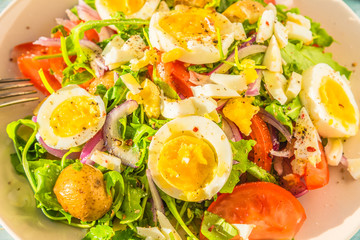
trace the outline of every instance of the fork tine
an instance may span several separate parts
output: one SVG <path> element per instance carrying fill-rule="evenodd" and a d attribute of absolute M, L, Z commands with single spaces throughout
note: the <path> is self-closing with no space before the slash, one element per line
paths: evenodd
<path fill-rule="evenodd" d="M 0 86 L 0 91 L 5 90 L 13 89 L 18 88 L 20 88 L 32 86 L 34 85 L 31 83 L 21 83 L 19 84 L 14 84 L 10 85 Z"/>
<path fill-rule="evenodd" d="M 30 81 L 30 79 L 28 78 L 0 78 L 0 84 L 3 83 L 19 82 Z"/>
<path fill-rule="evenodd" d="M 9 97 L 13 97 L 27 95 L 37 93 L 37 91 L 33 90 L 31 91 L 17 92 L 13 92 L 2 94 L 0 94 L 0 99 L 8 98 Z"/>
<path fill-rule="evenodd" d="M 17 104 L 29 102 L 39 100 L 39 97 L 35 97 L 31 98 L 26 98 L 12 101 L 8 102 L 7 102 L 0 104 L 0 108 L 1 108 Z"/>

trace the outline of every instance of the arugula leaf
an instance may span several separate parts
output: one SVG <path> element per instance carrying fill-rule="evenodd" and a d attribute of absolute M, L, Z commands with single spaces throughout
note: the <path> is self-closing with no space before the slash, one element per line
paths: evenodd
<path fill-rule="evenodd" d="M 115 236 L 111 239 L 114 240 L 139 240 L 143 239 L 136 236 L 136 232 L 135 232 L 129 228 L 128 229 L 121 231 L 117 231 L 115 232 Z"/>
<path fill-rule="evenodd" d="M 301 44 L 294 44 L 289 42 L 287 46 L 281 49 L 281 54 L 286 63 L 289 64 L 297 65 L 297 69 L 301 72 L 304 71 L 310 67 L 315 65 L 319 63 L 325 63 L 332 67 L 336 71 L 338 71 L 349 79 L 351 72 L 346 68 L 340 65 L 332 59 L 332 53 L 323 53 L 324 48 L 309 46 L 304 46 Z"/>
<path fill-rule="evenodd" d="M 243 24 L 244 30 L 247 36 L 248 35 L 249 35 L 250 32 L 252 32 L 256 31 L 257 26 L 257 22 L 252 24 L 250 24 L 248 19 L 247 19 L 241 24 Z"/>
<path fill-rule="evenodd" d="M 224 218 L 222 218 L 215 214 L 207 211 L 205 211 L 204 216 L 204 218 L 201 227 L 201 232 L 207 239 L 212 240 L 228 240 L 233 238 L 239 234 L 238 230 L 231 224 L 227 222 Z"/>
<path fill-rule="evenodd" d="M 187 71 L 192 71 L 198 73 L 207 73 L 211 71 L 213 67 L 211 64 L 211 67 L 209 67 L 202 65 L 192 65 L 187 68 L 189 70 Z"/>
<path fill-rule="evenodd" d="M 90 230 L 83 239 L 84 240 L 111 240 L 115 233 L 112 227 L 105 225 L 96 225 L 96 226 L 91 228 Z"/>
<path fill-rule="evenodd" d="M 191 240 L 198 240 L 198 239 L 187 226 L 184 222 L 179 213 L 177 209 L 175 199 L 169 196 L 160 190 L 159 192 L 161 197 L 166 204 L 169 210 L 174 217 L 183 229 L 188 235 Z"/>
<path fill-rule="evenodd" d="M 158 119 L 152 118 L 150 119 L 149 120 L 149 124 L 152 128 L 157 129 L 161 128 L 163 125 L 172 120 L 168 119 Z"/>
<path fill-rule="evenodd" d="M 125 184 L 125 196 L 122 204 L 119 210 L 116 214 L 117 218 L 121 219 L 120 220 L 120 224 L 128 224 L 133 222 L 137 220 L 141 217 L 143 210 L 142 206 L 141 205 L 141 199 L 145 197 L 146 197 L 146 193 L 141 188 L 137 186 L 137 179 L 131 176 L 127 176 L 124 180 Z"/>

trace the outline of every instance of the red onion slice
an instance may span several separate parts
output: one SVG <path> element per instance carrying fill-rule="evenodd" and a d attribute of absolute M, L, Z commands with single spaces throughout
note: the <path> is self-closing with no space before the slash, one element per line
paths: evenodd
<path fill-rule="evenodd" d="M 273 161 L 274 169 L 278 174 L 280 176 L 282 175 L 284 171 L 283 164 L 283 159 L 279 157 L 273 157 Z"/>
<path fill-rule="evenodd" d="M 79 3 L 78 7 L 77 5 L 77 10 L 80 18 L 85 21 L 96 20 L 101 20 L 100 16 L 99 15 L 96 10 L 93 9 L 87 4 L 82 0 L 80 0 Z M 99 40 L 100 41 L 102 41 L 111 37 L 111 36 L 115 32 L 108 27 L 102 27 L 99 33 L 98 32 Z"/>
<path fill-rule="evenodd" d="M 36 136 L 37 141 L 47 150 L 47 152 L 56 157 L 61 158 L 70 150 L 63 150 L 55 149 L 47 145 L 41 137 L 39 133 L 37 133 Z M 80 155 L 80 152 L 74 152 L 69 155 L 68 156 L 69 159 L 78 159 Z M 32 119 L 32 121 L 36 123 L 37 121 L 37 116 L 33 116 Z"/>
<path fill-rule="evenodd" d="M 90 164 L 91 166 L 94 162 L 90 160 L 90 158 L 93 152 L 97 150 L 101 151 L 103 148 L 104 147 L 103 132 L 101 129 L 96 135 L 85 144 L 82 150 L 80 155 L 81 163 Z"/>
<path fill-rule="evenodd" d="M 258 78 L 252 83 L 248 85 L 248 89 L 245 94 L 247 96 L 256 96 L 260 94 L 261 81 L 262 77 L 262 72 L 259 70 L 257 70 L 258 76 Z"/>
<path fill-rule="evenodd" d="M 79 0 L 79 3 L 77 7 L 76 8 L 78 12 L 79 18 L 85 21 L 94 20 L 101 20 L 101 19 L 97 11 L 93 9 L 87 4 L 83 0 Z"/>
<path fill-rule="evenodd" d="M 211 83 L 210 78 L 210 76 L 209 75 L 205 75 L 201 74 L 191 71 L 189 71 L 190 76 L 189 81 L 197 86 L 201 86 L 208 83 Z"/>
<path fill-rule="evenodd" d="M 164 206 L 162 200 L 158 191 L 153 181 L 150 169 L 147 169 L 146 172 L 147 179 L 149 184 L 149 188 L 151 193 L 153 205 L 152 210 L 153 215 L 153 219 L 156 224 L 157 221 L 157 217 L 156 212 L 159 211 L 163 213 L 165 213 Z"/>
<path fill-rule="evenodd" d="M 47 150 L 47 152 L 54 156 L 58 158 L 62 158 L 69 150 L 61 150 L 52 148 L 46 144 L 42 138 L 41 138 L 40 134 L 36 134 L 36 138 L 39 143 Z M 68 159 L 78 159 L 80 155 L 80 152 L 74 152 L 67 156 Z"/>
<path fill-rule="evenodd" d="M 240 131 L 236 125 L 230 120 L 223 116 L 222 121 L 223 119 L 223 130 L 225 134 L 228 138 L 230 140 L 234 142 L 240 141 L 242 138 Z"/>
<path fill-rule="evenodd" d="M 219 111 L 221 111 L 224 107 L 228 101 L 228 99 L 221 99 L 217 101 L 217 106 L 216 110 Z"/>
<path fill-rule="evenodd" d="M 109 68 L 105 65 L 105 61 L 101 54 L 102 50 L 98 45 L 91 41 L 82 39 L 81 41 L 80 39 L 80 45 L 89 49 L 93 52 L 92 53 L 90 57 L 90 64 L 91 66 L 95 71 L 96 76 L 99 78 L 104 75 L 105 71 Z M 49 47 L 54 46 L 60 47 L 61 46 L 61 42 L 60 38 L 52 38 L 40 37 L 39 39 L 32 43 L 36 45 L 49 46 Z"/>
<path fill-rule="evenodd" d="M 103 129 L 103 137 L 105 142 L 105 146 L 108 152 L 113 155 L 121 159 L 123 164 L 135 168 L 140 156 L 140 153 L 135 151 L 132 147 L 126 145 L 125 141 L 121 137 L 119 132 L 120 126 L 119 119 L 123 118 L 130 114 L 138 108 L 137 101 L 129 100 L 118 106 L 108 113 Z"/>
<path fill-rule="evenodd" d="M 270 124 L 269 129 L 270 135 L 273 146 L 273 149 L 271 150 L 278 151 L 280 147 L 280 143 L 278 139 L 278 130 L 272 126 Z"/>
<path fill-rule="evenodd" d="M 272 115 L 265 110 L 261 108 L 260 107 L 260 111 L 258 113 L 262 120 L 276 128 L 278 131 L 282 133 L 289 143 L 290 142 L 291 142 L 292 137 L 288 129 L 283 125 Z"/>
<path fill-rule="evenodd" d="M 228 70 L 233 66 L 225 63 L 223 63 L 221 64 L 213 70 L 206 75 L 210 75 L 214 73 L 224 73 L 228 71 Z M 256 35 L 252 36 L 250 40 L 241 44 L 238 48 L 239 52 L 238 53 L 240 54 L 241 49 L 251 46 L 255 41 L 256 39 Z M 235 51 L 234 51 L 227 57 L 226 61 L 229 62 L 234 62 L 235 55 Z M 244 58 L 245 54 L 241 53 L 242 58 Z M 240 56 L 239 54 L 239 59 L 241 59 Z M 258 46 L 260 46 L 259 44 Z"/>
<path fill-rule="evenodd" d="M 62 25 L 69 30 L 70 30 L 76 26 L 77 24 L 69 20 L 60 18 L 57 18 L 55 19 L 57 24 L 60 25 Z"/>
<path fill-rule="evenodd" d="M 65 11 L 67 15 L 70 20 L 70 21 L 75 22 L 79 20 L 79 19 L 71 10 L 67 9 Z"/>
<path fill-rule="evenodd" d="M 306 185 L 301 177 L 295 174 L 291 174 L 284 175 L 280 183 L 283 187 L 293 194 L 296 198 L 298 198 L 302 196 L 308 192 L 310 190 L 308 190 Z"/>

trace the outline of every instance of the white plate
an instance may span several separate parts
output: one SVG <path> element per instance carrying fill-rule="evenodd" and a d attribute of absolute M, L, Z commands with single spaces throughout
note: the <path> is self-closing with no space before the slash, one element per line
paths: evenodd
<path fill-rule="evenodd" d="M 0 109 L 0 157 L 1 161 L 0 174 L 0 211 L 1 223 L 12 236 L 17 239 L 35 239 L 42 240 L 55 239 L 59 240 L 80 239 L 85 235 L 85 231 L 50 221 L 43 216 L 40 210 L 36 209 L 31 190 L 25 179 L 16 175 L 10 163 L 9 154 L 13 152 L 12 145 L 5 132 L 5 124 L 30 114 L 36 103 L 26 105 L 22 105 Z M 342 168 L 330 168 L 330 183 L 322 189 L 312 191 L 300 199 L 306 211 L 307 219 L 303 227 L 296 237 L 296 240 L 333 240 L 349 239 L 360 228 L 360 182 L 353 181 L 349 174 Z M 48 36 L 51 28 L 55 25 L 54 17 L 64 17 L 64 10 L 75 4 L 77 0 L 50 1 L 46 0 L 17 0 L 0 16 L 0 77 L 10 77 L 19 75 L 14 64 L 9 61 L 9 54 L 13 46 L 20 43 L 37 39 L 41 35 Z M 303 14 L 307 15 L 320 22 L 337 41 L 329 50 L 334 53 L 335 59 L 350 69 L 355 70 L 351 82 L 358 104 L 360 103 L 360 81 L 354 81 L 360 78 L 360 64 L 359 60 L 360 46 L 357 42 L 360 38 L 360 19 L 340 0 L 294 0 L 294 5 L 298 6 Z M 360 157 L 360 147 L 357 146 L 360 141 L 360 134 L 356 137 L 347 142 L 346 151 L 347 157 Z M 355 68 L 351 64 L 357 62 L 359 66 Z"/>

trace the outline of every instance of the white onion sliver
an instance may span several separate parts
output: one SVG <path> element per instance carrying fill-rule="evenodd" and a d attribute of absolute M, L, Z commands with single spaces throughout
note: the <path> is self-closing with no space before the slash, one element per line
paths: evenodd
<path fill-rule="evenodd" d="M 162 200 L 156 187 L 153 181 L 150 169 L 147 169 L 146 172 L 147 179 L 149 184 L 149 187 L 151 194 L 153 202 L 153 212 L 154 222 L 156 222 L 156 212 L 159 211 L 163 213 L 165 213 L 164 206 Z"/>

